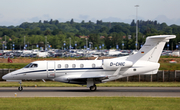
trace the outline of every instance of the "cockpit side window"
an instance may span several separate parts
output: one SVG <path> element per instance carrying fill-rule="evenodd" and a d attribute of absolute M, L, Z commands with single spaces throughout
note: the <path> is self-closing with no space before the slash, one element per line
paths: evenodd
<path fill-rule="evenodd" d="M 32 64 L 30 68 L 37 68 L 38 66 L 38 64 Z"/>
<path fill-rule="evenodd" d="M 38 66 L 38 64 L 32 63 L 31 63 L 27 65 L 23 68 L 37 68 Z"/>

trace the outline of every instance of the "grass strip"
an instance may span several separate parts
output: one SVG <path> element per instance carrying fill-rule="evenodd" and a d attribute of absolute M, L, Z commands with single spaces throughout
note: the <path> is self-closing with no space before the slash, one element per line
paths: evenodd
<path fill-rule="evenodd" d="M 180 87 L 180 82 L 121 82 L 115 81 L 117 82 L 109 82 L 105 83 L 97 84 L 98 87 Z M 64 83 L 51 81 L 46 81 L 45 83 L 41 81 L 23 81 L 22 84 L 25 87 L 35 87 L 35 85 L 38 87 L 81 87 L 81 85 L 73 84 Z M 0 87 L 19 87 L 19 83 L 15 82 L 9 82 L 1 81 L 0 83 Z"/>
<path fill-rule="evenodd" d="M 161 63 L 160 66 L 159 70 L 180 70 L 180 63 L 175 64 L 171 63 Z"/>
<path fill-rule="evenodd" d="M 25 67 L 27 64 L 28 63 L 0 63 L 0 68 L 4 69 L 5 68 L 18 69 Z"/>
<path fill-rule="evenodd" d="M 0 98 L 0 109 L 3 110 L 11 110 L 9 109 L 18 110 L 62 110 L 60 109 L 67 110 L 179 110 L 179 108 L 180 98 L 168 98 L 148 97 L 56 97 L 58 98 L 53 97 L 49 97 L 37 98 L 39 97 L 31 98 L 19 98 L 15 97 L 17 98 Z"/>

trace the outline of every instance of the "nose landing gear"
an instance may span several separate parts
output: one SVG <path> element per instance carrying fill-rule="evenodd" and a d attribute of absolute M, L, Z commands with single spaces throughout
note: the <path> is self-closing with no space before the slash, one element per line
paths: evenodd
<path fill-rule="evenodd" d="M 21 91 L 23 90 L 23 87 L 21 86 L 21 82 L 19 82 L 20 86 L 19 88 L 18 86 L 18 90 Z"/>

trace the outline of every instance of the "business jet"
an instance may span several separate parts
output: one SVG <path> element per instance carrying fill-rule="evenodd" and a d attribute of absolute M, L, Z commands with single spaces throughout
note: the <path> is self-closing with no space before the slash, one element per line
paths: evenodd
<path fill-rule="evenodd" d="M 163 49 L 166 42 L 169 42 L 170 39 L 176 38 L 176 36 L 174 35 L 159 35 L 155 36 L 151 36 L 146 38 L 146 42 L 145 43 L 139 51 L 135 54 L 127 56 L 110 59 L 98 60 L 71 60 L 43 61 L 36 61 L 29 64 L 23 68 L 12 72 L 5 75 L 1 78 L 7 81 L 13 81 L 21 83 L 17 90 L 21 91 L 23 90 L 23 89 L 22 85 L 21 87 L 22 80 L 27 80 L 31 79 L 35 80 L 37 79 L 41 79 L 44 81 L 47 79 L 61 82 L 74 84 L 85 85 L 91 90 L 89 91 L 96 91 L 97 87 L 96 88 L 96 84 L 102 83 L 115 80 L 120 78 L 141 74 L 145 75 L 150 74 L 157 74 L 158 68 L 159 70 L 160 65 L 158 62 L 159 59 Z"/>
<path fill-rule="evenodd" d="M 109 51 L 108 55 L 111 56 L 117 56 L 121 54 L 123 52 L 113 50 L 109 50 Z"/>

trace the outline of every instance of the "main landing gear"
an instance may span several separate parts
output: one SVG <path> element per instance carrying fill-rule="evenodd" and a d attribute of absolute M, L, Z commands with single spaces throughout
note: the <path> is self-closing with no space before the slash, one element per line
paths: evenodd
<path fill-rule="evenodd" d="M 97 88 L 95 84 L 94 85 L 89 87 L 90 89 L 90 91 L 96 91 Z"/>
<path fill-rule="evenodd" d="M 19 82 L 20 86 L 19 88 L 18 86 L 18 90 L 21 91 L 23 90 L 23 87 L 21 86 L 21 82 Z"/>

